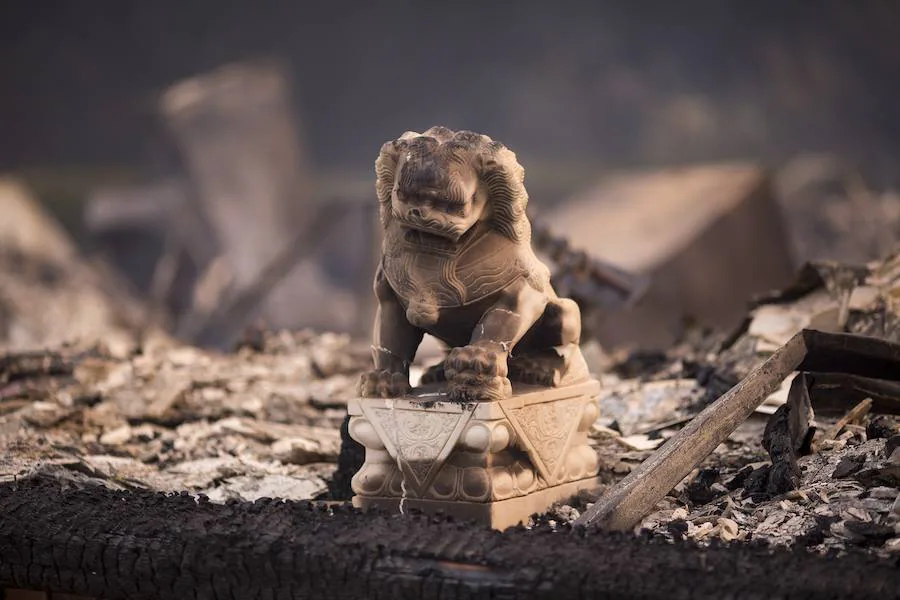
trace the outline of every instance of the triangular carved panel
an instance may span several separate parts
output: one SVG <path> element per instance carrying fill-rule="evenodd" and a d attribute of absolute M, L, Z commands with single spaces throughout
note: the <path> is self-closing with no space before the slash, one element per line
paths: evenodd
<path fill-rule="evenodd" d="M 583 398 L 577 397 L 568 399 L 531 405 L 516 409 L 503 409 L 520 439 L 520 443 L 547 482 L 552 485 L 556 483 L 558 471 L 566 456 L 580 420 Z"/>
<path fill-rule="evenodd" d="M 363 404 L 361 408 L 378 433 L 390 455 L 394 458 L 406 479 L 406 483 L 411 484 L 417 496 L 424 496 L 433 479 L 452 451 L 472 413 L 471 409 L 458 413 L 431 412 L 423 409 L 413 410 L 385 408 L 377 408 Z"/>

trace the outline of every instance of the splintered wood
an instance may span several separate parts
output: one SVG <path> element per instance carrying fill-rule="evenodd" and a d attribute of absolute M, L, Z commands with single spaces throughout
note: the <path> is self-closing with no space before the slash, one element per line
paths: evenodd
<path fill-rule="evenodd" d="M 871 398 L 866 398 L 851 409 L 847 413 L 825 432 L 819 442 L 830 441 L 835 439 L 848 424 L 854 424 L 859 422 L 871 409 L 873 402 Z"/>

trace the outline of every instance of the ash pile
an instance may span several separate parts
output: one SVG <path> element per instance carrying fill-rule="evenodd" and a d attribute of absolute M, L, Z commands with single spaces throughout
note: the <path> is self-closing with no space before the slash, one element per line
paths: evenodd
<path fill-rule="evenodd" d="M 309 500 L 326 492 L 340 452 L 340 429 L 347 398 L 355 392 L 358 374 L 368 361 L 368 347 L 354 344 L 344 334 L 266 333 L 232 353 L 215 353 L 180 344 L 164 336 L 149 339 L 120 355 L 103 344 L 64 346 L 52 351 L 9 353 L 0 360 L 0 436 L 4 449 L 0 457 L 0 481 L 39 475 L 72 482 L 103 484 L 114 489 L 144 489 L 203 493 L 213 501 L 254 500 L 263 497 Z"/>

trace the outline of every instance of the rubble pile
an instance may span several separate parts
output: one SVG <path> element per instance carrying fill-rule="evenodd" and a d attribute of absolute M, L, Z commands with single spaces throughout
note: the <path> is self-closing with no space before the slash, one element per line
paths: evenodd
<path fill-rule="evenodd" d="M 789 233 L 793 255 L 799 259 L 826 259 L 852 263 L 864 262 L 884 256 L 900 239 L 900 196 L 894 189 L 878 190 L 870 188 L 859 171 L 836 155 L 802 154 L 788 161 L 778 172 L 775 184 Z"/>
<path fill-rule="evenodd" d="M 0 177 L 0 204 L 3 216 L 0 220 L 0 350 L 58 345 L 68 340 L 104 338 L 109 344 L 130 344 L 145 315 L 140 305 L 112 272 L 85 260 L 63 228 L 49 216 L 21 183 L 14 179 Z"/>
<path fill-rule="evenodd" d="M 760 418 L 748 421 L 697 470 L 673 490 L 637 528 L 665 538 L 688 538 L 698 541 L 759 541 L 788 546 L 798 545 L 819 551 L 859 546 L 886 553 L 900 551 L 900 453 L 896 452 L 900 422 L 891 416 L 889 423 L 890 438 L 868 436 L 867 432 L 877 435 L 872 426 L 852 425 L 847 427 L 837 440 L 799 461 L 801 474 L 798 489 L 775 495 L 766 487 L 771 466 L 768 457 L 759 444 L 763 428 Z M 646 450 L 619 454 L 612 467 L 616 473 L 625 473 L 651 454 Z M 572 522 L 591 501 L 585 498 L 581 506 L 562 506 L 548 518 Z M 603 429 L 595 435 L 618 442 L 627 439 Z"/>
<path fill-rule="evenodd" d="M 690 538 L 697 541 L 761 540 L 771 544 L 801 546 L 824 552 L 858 546 L 880 553 L 900 552 L 900 391 L 896 383 L 827 373 L 811 394 L 814 417 L 810 452 L 797 460 L 797 478 L 784 490 L 773 484 L 772 459 L 764 446 L 768 423 L 775 423 L 794 380 L 790 379 L 655 508 L 636 528 L 664 538 Z M 604 412 L 592 431 L 613 472 L 624 475 L 639 464 L 702 407 L 745 376 L 802 328 L 859 333 L 895 342 L 900 341 L 900 254 L 856 268 L 829 262 L 805 265 L 793 286 L 758 300 L 742 327 L 730 336 L 697 335 L 661 355 L 631 354 L 615 364 L 605 379 Z M 564 506 L 545 518 L 573 522 L 590 501 L 585 497 L 579 506 Z M 712 340 L 722 341 L 718 351 L 710 350 Z M 885 379 L 896 379 L 897 373 L 885 373 Z M 617 446 L 629 452 L 614 451 Z"/>
<path fill-rule="evenodd" d="M 0 472 L 0 482 L 35 474 L 48 474 L 65 479 L 88 479 L 115 488 L 136 488 L 204 493 L 213 501 L 267 497 L 309 499 L 323 491 L 340 451 L 339 428 L 347 398 L 353 393 L 359 373 L 369 361 L 368 346 L 359 347 L 340 334 L 260 333 L 234 353 L 218 354 L 180 345 L 162 336 L 148 339 L 137 352 L 117 357 L 105 347 L 65 347 L 56 352 L 13 354 L 0 358 Z"/>

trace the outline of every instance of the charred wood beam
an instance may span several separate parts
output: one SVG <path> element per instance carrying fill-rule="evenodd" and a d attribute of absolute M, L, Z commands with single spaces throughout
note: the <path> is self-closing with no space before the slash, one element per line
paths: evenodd
<path fill-rule="evenodd" d="M 762 445 L 769 455 L 772 465 L 768 473 L 767 492 L 772 495 L 782 494 L 799 487 L 801 475 L 801 470 L 798 463 L 798 456 L 810 453 L 812 439 L 815 432 L 814 419 L 809 391 L 810 383 L 807 373 L 800 373 L 793 381 L 785 404 L 779 407 L 770 418 L 763 434 Z"/>
<path fill-rule="evenodd" d="M 861 377 L 893 381 L 900 381 L 900 344 L 872 337 L 852 334 L 830 333 L 813 330 L 804 330 L 802 334 L 808 350 L 797 370 L 818 373 L 839 373 Z"/>
<path fill-rule="evenodd" d="M 855 403 L 870 397 L 873 402 L 872 413 L 900 415 L 900 382 L 862 377 L 840 373 L 817 373 L 808 377 L 810 382 L 809 393 L 816 410 L 820 412 L 843 412 L 849 403 Z"/>
<path fill-rule="evenodd" d="M 528 218 L 532 221 L 533 243 L 538 251 L 545 253 L 555 266 L 554 286 L 561 295 L 575 299 L 579 304 L 587 309 L 629 307 L 640 301 L 646 293 L 650 285 L 651 279 L 648 275 L 629 272 L 594 256 L 589 256 L 586 252 L 574 249 L 568 239 L 541 222 L 540 217 L 530 214 Z"/>
<path fill-rule="evenodd" d="M 411 515 L 362 514 L 346 506 L 329 507 L 273 500 L 219 505 L 185 494 L 169 496 L 142 491 L 113 491 L 100 487 L 62 490 L 58 483 L 30 480 L 0 487 L 0 584 L 113 599 L 214 599 L 311 598 L 436 599 L 640 597 L 647 598 L 731 597 L 736 598 L 864 598 L 892 596 L 900 586 L 900 573 L 893 564 L 854 551 L 842 558 L 839 569 L 831 558 L 746 544 L 700 548 L 688 542 L 671 543 L 582 529 L 579 535 L 566 535 L 547 526 L 511 529 L 502 534 L 466 523 Z"/>
<path fill-rule="evenodd" d="M 166 179 L 139 186 L 99 189 L 89 199 L 85 207 L 84 224 L 93 234 L 103 234 L 109 232 L 141 230 L 173 236 L 197 265 L 205 265 L 217 255 L 215 234 L 196 205 L 190 185 L 181 179 Z"/>

